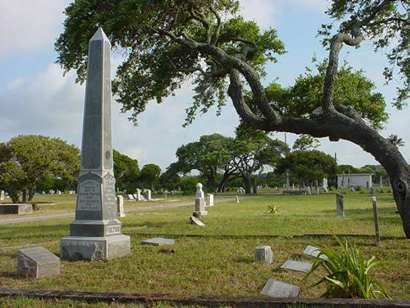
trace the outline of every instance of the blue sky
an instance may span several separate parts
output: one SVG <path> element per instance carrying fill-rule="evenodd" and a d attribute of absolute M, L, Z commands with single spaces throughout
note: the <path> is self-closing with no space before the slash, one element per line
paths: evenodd
<path fill-rule="evenodd" d="M 62 70 L 55 63 L 54 41 L 61 31 L 64 18 L 63 11 L 69 0 L 16 0 L 12 1 L 0 0 L 0 19 L 3 25 L 0 29 L 0 98 L 0 142 L 6 141 L 19 134 L 40 134 L 59 137 L 79 146 L 81 142 L 82 116 L 84 99 L 84 87 L 74 83 L 75 76 L 72 72 L 64 76 Z M 151 103 L 140 117 L 138 127 L 134 127 L 128 120 L 128 114 L 120 114 L 120 106 L 114 102 L 112 121 L 114 147 L 123 152 L 139 160 L 141 165 L 154 162 L 164 168 L 175 160 L 175 151 L 181 145 L 198 139 L 201 135 L 215 133 L 233 135 L 234 129 L 238 123 L 238 118 L 229 101 L 223 111 L 222 116 L 216 118 L 214 110 L 197 118 L 192 125 L 186 128 L 182 127 L 185 116 L 185 109 L 191 104 L 191 86 L 187 84 L 173 97 L 168 98 L 164 104 Z M 288 52 L 279 58 L 279 63 L 269 66 L 265 83 L 275 79 L 285 85 L 290 85 L 297 76 L 305 71 L 305 67 L 310 65 L 313 55 L 322 60 L 326 55 L 316 35 L 318 27 L 328 20 L 324 12 L 327 5 L 327 0 L 241 0 L 242 13 L 248 18 L 254 19 L 264 28 L 272 26 L 278 30 L 279 37 L 283 40 Z M 359 49 L 344 48 L 342 57 L 356 68 L 364 70 L 369 78 L 375 82 L 379 91 L 385 95 L 386 102 L 390 103 L 394 96 L 394 85 L 385 86 L 382 73 L 385 62 L 383 55 L 373 53 L 370 44 L 365 44 Z M 320 149 L 332 155 L 336 152 L 339 163 L 346 163 L 358 166 L 375 163 L 374 159 L 356 145 L 343 141 L 334 143 L 321 138 L 322 145 Z M 388 111 L 392 116 L 382 132 L 383 135 L 396 134 L 403 138 L 406 144 L 402 151 L 406 158 L 410 158 L 410 132 L 407 128 L 408 109 L 398 112 L 389 106 Z M 288 134 L 289 144 L 295 140 L 295 136 Z M 283 132 L 275 136 L 283 139 Z M 114 59 L 113 63 L 118 63 L 119 59 Z"/>

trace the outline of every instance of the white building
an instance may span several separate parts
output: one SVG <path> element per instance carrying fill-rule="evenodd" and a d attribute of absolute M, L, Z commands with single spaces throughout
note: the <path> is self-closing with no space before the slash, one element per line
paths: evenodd
<path fill-rule="evenodd" d="M 337 177 L 337 184 L 338 188 L 363 187 L 366 188 L 370 188 L 373 186 L 372 179 L 372 174 L 366 173 L 351 173 L 349 174 L 338 174 Z"/>

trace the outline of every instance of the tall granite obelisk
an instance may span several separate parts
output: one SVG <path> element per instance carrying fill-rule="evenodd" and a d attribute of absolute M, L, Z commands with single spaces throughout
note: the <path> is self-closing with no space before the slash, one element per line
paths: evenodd
<path fill-rule="evenodd" d="M 70 226 L 70 236 L 63 238 L 60 244 L 60 255 L 63 259 L 74 260 L 82 259 L 91 260 L 104 260 L 126 255 L 130 253 L 130 237 L 125 235 L 121 234 L 121 224 L 117 217 L 117 210 L 115 188 L 115 180 L 113 172 L 113 162 L 111 132 L 111 69 L 110 65 L 111 47 L 109 40 L 100 27 L 89 42 L 88 61 L 83 128 L 80 171 L 76 207 L 75 220 Z"/>

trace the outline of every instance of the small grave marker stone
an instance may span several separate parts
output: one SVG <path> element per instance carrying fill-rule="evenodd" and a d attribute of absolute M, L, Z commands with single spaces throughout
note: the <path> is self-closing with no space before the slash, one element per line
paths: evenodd
<path fill-rule="evenodd" d="M 339 217 L 344 217 L 344 199 L 343 194 L 339 193 L 337 193 L 336 196 L 336 216 Z"/>
<path fill-rule="evenodd" d="M 207 194 L 208 200 L 207 205 L 211 207 L 214 206 L 214 195 L 212 194 Z"/>
<path fill-rule="evenodd" d="M 263 262 L 268 264 L 272 264 L 273 254 L 271 247 L 269 246 L 257 246 L 256 249 L 255 253 L 255 257 L 257 262 Z"/>
<path fill-rule="evenodd" d="M 320 249 L 316 247 L 309 245 L 307 246 L 306 246 L 304 250 L 304 254 L 313 257 L 319 257 L 321 259 L 326 260 L 328 259 L 327 256 L 323 255 L 320 255 Z"/>
<path fill-rule="evenodd" d="M 202 227 L 206 226 L 203 222 L 196 217 L 194 216 L 190 216 L 190 220 L 191 224 L 194 224 Z"/>
<path fill-rule="evenodd" d="M 54 276 L 60 274 L 60 259 L 52 253 L 46 249 L 42 247 L 32 247 L 28 248 L 23 248 L 18 251 L 17 260 L 17 274 L 24 277 L 29 278 L 40 278 Z"/>
<path fill-rule="evenodd" d="M 268 296 L 274 298 L 289 298 L 296 297 L 299 295 L 300 289 L 299 287 L 291 284 L 276 280 L 272 279 L 269 279 L 266 283 L 262 291 L 261 292 L 262 295 Z"/>
<path fill-rule="evenodd" d="M 288 260 L 280 267 L 283 269 L 292 270 L 294 271 L 305 272 L 305 273 L 310 271 L 312 267 L 312 264 L 308 262 L 298 261 L 292 260 Z"/>
<path fill-rule="evenodd" d="M 1 190 L 0 193 L 0 201 L 4 201 L 5 199 L 5 194 L 4 190 Z"/>
<path fill-rule="evenodd" d="M 171 245 L 175 244 L 175 240 L 173 239 L 168 239 L 159 237 L 157 238 L 152 238 L 144 240 L 141 241 L 141 244 L 146 245 L 160 246 L 165 245 Z"/>

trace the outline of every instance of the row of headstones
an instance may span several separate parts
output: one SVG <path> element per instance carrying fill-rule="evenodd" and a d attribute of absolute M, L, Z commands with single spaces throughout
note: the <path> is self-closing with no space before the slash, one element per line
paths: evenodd
<path fill-rule="evenodd" d="M 142 189 L 137 188 L 135 194 L 128 194 L 128 200 L 143 201 L 151 201 L 152 199 L 152 193 L 150 189 L 146 189 L 140 190 Z"/>

